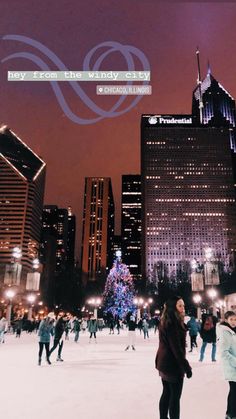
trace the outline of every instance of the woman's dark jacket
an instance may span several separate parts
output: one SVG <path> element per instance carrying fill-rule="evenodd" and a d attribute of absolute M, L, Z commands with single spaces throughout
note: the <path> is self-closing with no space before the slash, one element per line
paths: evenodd
<path fill-rule="evenodd" d="M 57 321 L 55 325 L 54 334 L 54 339 L 56 340 L 60 340 L 65 330 L 65 323 L 62 317 L 60 317 Z"/>
<path fill-rule="evenodd" d="M 186 334 L 187 330 L 185 324 L 182 325 L 176 321 L 170 325 L 164 326 L 161 322 L 159 328 L 159 347 L 156 356 L 155 364 L 157 371 L 158 369 L 161 375 L 168 379 L 168 375 L 171 378 L 175 377 L 179 378 L 191 372 L 191 368 L 186 358 Z"/>
<path fill-rule="evenodd" d="M 203 342 L 212 343 L 216 343 L 216 326 L 217 320 L 215 316 L 211 316 L 212 318 L 212 325 L 213 327 L 209 330 L 205 330 L 204 327 L 207 318 L 204 319 L 202 323 L 200 331 L 200 335 L 203 341 Z"/>

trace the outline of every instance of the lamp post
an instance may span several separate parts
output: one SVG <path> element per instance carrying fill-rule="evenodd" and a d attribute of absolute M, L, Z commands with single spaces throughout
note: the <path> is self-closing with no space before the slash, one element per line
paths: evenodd
<path fill-rule="evenodd" d="M 134 302 L 135 305 L 137 305 L 137 323 L 141 318 L 141 307 L 142 307 L 144 303 L 144 299 L 141 297 L 137 298 L 135 298 L 133 302 Z"/>
<path fill-rule="evenodd" d="M 196 294 L 193 296 L 193 300 L 194 302 L 197 306 L 197 319 L 200 320 L 201 318 L 201 309 L 200 304 L 202 300 L 202 298 L 200 294 Z"/>
<path fill-rule="evenodd" d="M 217 296 L 217 292 L 213 287 L 209 289 L 208 292 L 207 291 L 209 297 L 211 298 L 212 304 L 211 303 L 213 315 L 216 316 L 216 308 L 214 302 L 214 300 Z"/>
<path fill-rule="evenodd" d="M 8 298 L 9 302 L 7 306 L 6 318 L 8 325 L 9 328 L 11 324 L 11 319 L 12 303 L 12 299 L 13 299 L 15 295 L 15 291 L 11 289 L 10 289 L 6 291 L 6 297 Z"/>
<path fill-rule="evenodd" d="M 20 264 L 20 260 L 22 256 L 22 252 L 20 248 L 21 247 L 14 247 L 12 250 L 12 254 L 11 263 L 6 265 L 6 268 L 4 278 L 4 284 L 9 286 L 16 285 L 20 285 L 20 281 L 22 265 Z"/>
<path fill-rule="evenodd" d="M 133 301 L 134 303 L 137 307 L 137 321 L 139 321 L 140 320 L 142 316 L 141 315 L 141 308 L 143 307 L 148 313 L 149 318 L 150 316 L 150 306 L 153 302 L 153 300 L 152 298 L 148 298 L 146 301 L 144 298 L 140 297 L 135 297 Z"/>
<path fill-rule="evenodd" d="M 224 301 L 225 300 L 218 300 L 216 303 L 216 307 L 219 308 L 220 316 L 221 319 L 224 319 L 225 309 L 226 305 Z"/>
<path fill-rule="evenodd" d="M 30 306 L 28 312 L 28 320 L 30 320 L 31 322 L 32 318 L 33 305 L 36 299 L 36 296 L 33 294 L 29 294 L 27 297 L 27 299 L 30 304 Z"/>
<path fill-rule="evenodd" d="M 86 302 L 90 305 L 94 307 L 94 316 L 97 321 L 98 313 L 98 308 L 102 301 L 101 298 L 96 298 L 94 297 L 90 299 Z"/>

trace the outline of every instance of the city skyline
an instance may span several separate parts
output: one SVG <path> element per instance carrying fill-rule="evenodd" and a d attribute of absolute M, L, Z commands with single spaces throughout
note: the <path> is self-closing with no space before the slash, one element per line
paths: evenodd
<path fill-rule="evenodd" d="M 236 5 L 231 3 L 181 3 L 148 1 L 145 5 L 137 1 L 135 11 L 132 3 L 103 1 L 98 4 L 87 2 L 81 14 L 78 2 L 74 1 L 69 5 L 62 1 L 56 11 L 52 6 L 35 5 L 34 10 L 24 1 L 20 4 L 14 1 L 10 4 L 3 2 L 3 35 L 12 34 L 25 35 L 42 43 L 55 52 L 70 69 L 82 70 L 83 60 L 88 51 L 101 42 L 112 40 L 139 48 L 148 58 L 151 68 L 151 83 L 153 90 L 151 97 L 143 97 L 136 107 L 122 116 L 101 121 L 96 124 L 83 126 L 73 123 L 64 115 L 55 99 L 49 83 L 9 83 L 6 78 L 7 70 L 32 70 L 39 69 L 27 60 L 17 59 L 1 64 L 2 97 L 4 105 L 1 114 L 1 122 L 5 123 L 47 162 L 47 174 L 45 204 L 55 204 L 62 208 L 71 205 L 77 217 L 78 233 L 76 251 L 77 256 L 80 247 L 82 224 L 83 188 L 85 176 L 102 176 L 111 177 L 114 191 L 117 217 L 115 232 L 119 232 L 121 179 L 122 174 L 140 173 L 140 145 L 139 122 L 141 113 L 191 113 L 191 92 L 196 87 L 197 71 L 195 51 L 198 44 L 200 51 L 202 78 L 207 74 L 207 62 L 209 58 L 213 74 L 232 95 L 236 97 L 236 81 L 233 70 L 236 66 L 236 60 L 231 50 L 236 40 L 234 25 L 236 13 Z M 126 65 L 118 53 L 104 61 L 103 69 L 126 70 Z M 93 101 L 106 109 L 115 102 L 114 98 L 97 98 L 93 91 L 93 85 L 83 85 Z M 1 59 L 13 53 L 22 51 L 22 45 L 12 41 L 1 41 L 2 45 Z M 62 86 L 72 108 L 77 109 L 85 116 L 89 113 L 74 97 L 67 85 Z M 29 54 L 34 52 L 31 47 L 24 47 Z M 141 22 L 138 32 L 135 26 Z"/>

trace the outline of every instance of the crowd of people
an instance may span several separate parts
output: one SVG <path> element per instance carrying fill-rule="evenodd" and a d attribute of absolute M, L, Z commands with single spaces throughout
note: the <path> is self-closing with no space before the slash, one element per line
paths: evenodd
<path fill-rule="evenodd" d="M 151 320 L 146 316 L 137 320 L 134 314 L 130 314 L 125 320 L 109 317 L 105 323 L 104 319 L 97 319 L 93 316 L 88 319 L 80 319 L 76 316 L 69 316 L 64 313 L 58 313 L 57 318 L 53 312 L 48 313 L 44 319 L 32 321 L 19 317 L 12 322 L 11 327 L 16 338 L 20 338 L 23 329 L 29 333 L 36 331 L 39 340 L 38 363 L 40 367 L 44 348 L 46 353 L 46 362 L 51 365 L 50 355 L 57 349 L 56 361 L 63 362 L 62 353 L 64 340 L 69 339 L 69 333 L 74 332 L 73 338 L 75 343 L 79 343 L 79 335 L 87 330 L 89 334 L 89 344 L 93 341 L 97 344 L 97 331 L 101 331 L 105 327 L 109 327 L 109 334 L 114 334 L 116 329 L 118 335 L 125 326 L 128 331 L 128 338 L 125 350 L 136 350 L 136 328 L 145 339 L 149 339 L 149 328 L 154 327 L 154 333 L 159 332 L 159 344 L 155 360 L 155 366 L 159 373 L 162 384 L 162 392 L 159 402 L 160 419 L 180 419 L 180 401 L 185 377 L 192 378 L 192 369 L 186 357 L 186 337 L 189 332 L 189 353 L 199 346 L 198 334 L 202 340 L 199 355 L 199 362 L 203 362 L 207 345 L 211 345 L 211 361 L 216 363 L 216 354 L 217 346 L 225 378 L 229 383 L 229 389 L 225 419 L 236 419 L 236 313 L 232 311 L 227 311 L 224 316 L 225 320 L 221 321 L 211 313 L 204 314 L 200 321 L 194 316 L 186 318 L 184 301 L 181 297 L 176 296 L 169 299 L 165 304 L 161 317 L 156 316 Z M 0 320 L 0 343 L 4 343 L 6 334 L 10 327 L 6 319 L 3 315 Z M 50 340 L 53 339 L 53 343 L 50 349 Z"/>

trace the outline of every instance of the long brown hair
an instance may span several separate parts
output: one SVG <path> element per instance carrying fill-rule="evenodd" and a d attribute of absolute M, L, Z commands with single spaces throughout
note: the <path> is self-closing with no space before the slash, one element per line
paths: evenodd
<path fill-rule="evenodd" d="M 178 301 L 183 298 L 179 296 L 174 296 L 170 298 L 169 298 L 164 305 L 164 309 L 161 318 L 161 325 L 165 327 L 174 324 L 178 324 L 183 327 L 183 320 L 179 314 L 176 307 L 177 301 Z"/>

